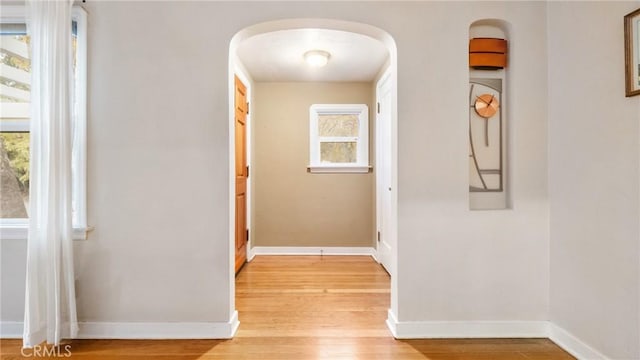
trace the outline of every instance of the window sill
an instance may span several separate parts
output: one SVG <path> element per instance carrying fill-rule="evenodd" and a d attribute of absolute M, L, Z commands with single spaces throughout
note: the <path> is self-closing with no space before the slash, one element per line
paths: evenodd
<path fill-rule="evenodd" d="M 4 226 L 0 227 L 0 239 L 5 240 L 28 240 L 28 224 L 24 225 L 18 225 Z M 95 228 L 91 227 L 85 228 L 73 228 L 72 239 L 75 240 L 86 240 L 89 232 L 90 232 Z"/>
<path fill-rule="evenodd" d="M 372 172 L 372 166 L 348 165 L 344 166 L 336 165 L 314 165 L 307 167 L 307 172 L 312 173 L 322 173 L 326 174 L 333 173 L 368 173 Z"/>

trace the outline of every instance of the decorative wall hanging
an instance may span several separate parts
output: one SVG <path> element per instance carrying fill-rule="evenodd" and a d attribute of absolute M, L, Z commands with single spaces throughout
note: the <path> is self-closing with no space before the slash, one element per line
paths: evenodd
<path fill-rule="evenodd" d="M 493 210 L 509 208 L 507 170 L 507 124 L 506 111 L 509 99 L 507 95 L 508 75 L 508 23 L 495 19 L 484 19 L 474 22 L 469 29 L 469 56 L 468 121 L 469 131 L 468 135 L 469 189 L 469 210 Z"/>
<path fill-rule="evenodd" d="M 475 69 L 484 70 L 492 70 L 501 69 L 507 66 L 507 41 L 499 38 L 472 38 L 469 42 L 469 66 Z"/>
<path fill-rule="evenodd" d="M 628 97 L 636 95 L 640 95 L 640 8 L 624 16 L 625 57 L 626 81 L 626 96 Z"/>
<path fill-rule="evenodd" d="M 503 190 L 502 144 L 503 140 L 502 127 L 502 113 L 500 105 L 502 101 L 502 79 L 482 79 L 470 78 L 469 97 L 470 110 L 469 115 L 469 163 L 470 173 L 469 192 L 499 192 Z"/>

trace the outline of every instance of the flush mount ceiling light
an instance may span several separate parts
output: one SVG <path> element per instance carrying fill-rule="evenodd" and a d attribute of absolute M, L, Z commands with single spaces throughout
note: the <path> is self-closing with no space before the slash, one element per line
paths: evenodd
<path fill-rule="evenodd" d="M 327 64 L 330 57 L 331 56 L 329 52 L 321 50 L 312 50 L 305 53 L 304 56 L 305 61 L 311 66 L 316 67 L 322 67 Z"/>

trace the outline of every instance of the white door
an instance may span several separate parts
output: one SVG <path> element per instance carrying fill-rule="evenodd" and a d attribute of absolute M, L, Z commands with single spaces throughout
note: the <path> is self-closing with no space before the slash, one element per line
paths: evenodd
<path fill-rule="evenodd" d="M 380 262 L 391 276 L 395 275 L 392 272 L 393 250 L 395 246 L 395 239 L 392 234 L 391 227 L 392 216 L 391 210 L 391 135 L 392 79 L 390 75 L 390 71 L 387 71 L 377 83 L 376 92 L 377 103 L 376 126 L 376 195 L 376 205 L 378 238 L 377 239 L 377 255 Z"/>

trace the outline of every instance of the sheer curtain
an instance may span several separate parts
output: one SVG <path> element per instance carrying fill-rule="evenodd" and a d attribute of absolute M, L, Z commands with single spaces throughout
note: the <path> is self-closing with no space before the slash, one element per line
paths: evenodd
<path fill-rule="evenodd" d="M 72 236 L 72 202 L 71 147 L 73 82 L 71 32 L 71 14 L 72 0 L 27 0 L 27 26 L 31 44 L 32 57 L 31 102 L 31 126 L 30 201 L 25 308 L 23 343 L 24 347 L 32 347 L 44 341 L 58 345 L 63 338 L 74 338 L 77 334 L 77 323 L 74 282 Z"/>

